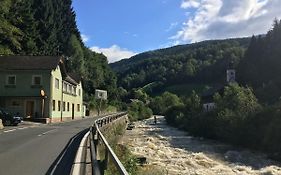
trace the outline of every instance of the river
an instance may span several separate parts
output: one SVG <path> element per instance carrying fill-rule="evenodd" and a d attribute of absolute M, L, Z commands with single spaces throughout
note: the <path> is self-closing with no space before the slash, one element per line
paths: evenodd
<path fill-rule="evenodd" d="M 190 136 L 185 132 L 169 126 L 167 125 L 163 116 L 157 116 L 157 124 L 153 125 L 153 118 L 141 121 L 135 123 L 135 128 L 132 130 L 127 130 L 121 142 L 123 144 L 127 146 L 135 156 L 143 156 L 147 158 L 147 164 L 156 166 L 164 172 L 164 174 L 171 175 L 281 175 L 281 167 L 280 163 L 275 162 L 267 158 L 265 154 L 263 154 L 244 149 L 238 149 L 229 145 L 214 141 Z"/>

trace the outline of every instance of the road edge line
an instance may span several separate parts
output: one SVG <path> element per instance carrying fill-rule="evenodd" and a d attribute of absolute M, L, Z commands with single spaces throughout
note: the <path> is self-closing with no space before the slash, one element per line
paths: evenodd
<path fill-rule="evenodd" d="M 72 166 L 71 175 L 80 175 L 81 173 L 81 166 L 86 163 L 82 160 L 86 157 L 84 155 L 83 157 L 83 152 L 84 152 L 87 141 L 88 137 L 90 133 L 90 131 L 88 131 L 84 136 L 81 141 L 78 149 L 76 155 L 75 159 Z"/>

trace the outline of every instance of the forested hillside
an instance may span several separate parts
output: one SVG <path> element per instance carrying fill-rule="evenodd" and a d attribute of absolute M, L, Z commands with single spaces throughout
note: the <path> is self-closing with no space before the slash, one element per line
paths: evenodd
<path fill-rule="evenodd" d="M 253 36 L 249 47 L 246 53 L 244 58 L 239 65 L 238 70 L 239 79 L 241 83 L 248 85 L 254 88 L 255 93 L 259 99 L 263 102 L 269 103 L 273 103 L 280 100 L 281 94 L 281 58 L 281 21 L 275 20 L 272 28 L 265 36 L 261 37 Z"/>
<path fill-rule="evenodd" d="M 0 0 L 0 55 L 63 55 L 67 60 L 67 65 L 70 71 L 82 75 L 84 87 L 88 95 L 93 94 L 95 88 L 107 89 L 112 97 L 116 87 L 116 77 L 109 67 L 106 57 L 104 55 L 95 53 L 88 49 L 83 43 L 76 22 L 71 0 L 61 0 L 57 1 L 53 0 Z"/>
<path fill-rule="evenodd" d="M 111 67 L 117 72 L 119 79 L 119 85 L 128 90 L 133 88 L 146 87 L 144 88 L 153 93 L 170 86 L 184 84 L 213 84 L 220 83 L 225 81 L 225 72 L 230 62 L 233 62 L 235 66 L 239 63 L 241 58 L 244 56 L 244 52 L 250 42 L 250 38 L 242 38 L 240 39 L 233 39 L 221 40 L 205 41 L 197 43 L 172 47 L 170 48 L 147 52 L 134 56 L 129 59 L 120 61 L 116 63 L 111 64 Z"/>
<path fill-rule="evenodd" d="M 237 67 L 238 72 L 238 83 L 232 83 L 224 87 L 223 92 L 213 94 L 213 101 L 216 107 L 211 110 L 204 110 L 202 106 L 207 101 L 194 91 L 189 97 L 182 98 L 180 102 L 174 102 L 164 108 L 158 108 L 165 100 L 165 95 L 155 98 L 150 105 L 153 111 L 160 111 L 165 115 L 168 123 L 175 126 L 186 130 L 193 135 L 221 140 L 233 144 L 267 152 L 270 157 L 281 161 L 281 149 L 280 145 L 281 135 L 281 113 L 280 109 L 281 69 L 281 21 L 275 20 L 273 26 L 266 35 L 260 36 L 253 36 L 245 55 Z"/>

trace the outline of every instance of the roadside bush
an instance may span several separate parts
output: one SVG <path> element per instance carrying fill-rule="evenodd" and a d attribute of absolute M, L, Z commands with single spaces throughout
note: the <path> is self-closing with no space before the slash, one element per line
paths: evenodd
<path fill-rule="evenodd" d="M 182 104 L 181 99 L 176 95 L 169 92 L 165 92 L 160 96 L 158 96 L 151 100 L 151 101 L 149 105 L 152 110 L 154 114 L 164 115 L 167 110 L 171 107 L 173 106 L 177 106 Z"/>
<path fill-rule="evenodd" d="M 185 110 L 185 106 L 181 104 L 182 105 L 174 106 L 170 107 L 165 113 L 165 118 L 167 123 L 173 126 L 177 126 L 181 128 L 183 128 L 185 123 L 185 113 L 184 115 Z"/>
<path fill-rule="evenodd" d="M 146 106 L 143 102 L 139 101 L 135 101 L 134 103 L 133 101 L 129 107 L 128 114 L 130 121 L 134 121 L 139 120 L 150 118 L 152 115 L 152 110 Z"/>

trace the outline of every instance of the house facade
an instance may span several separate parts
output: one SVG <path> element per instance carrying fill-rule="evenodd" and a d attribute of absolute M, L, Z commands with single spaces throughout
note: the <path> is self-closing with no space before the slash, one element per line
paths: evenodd
<path fill-rule="evenodd" d="M 12 113 L 18 113 L 25 118 L 29 118 L 32 120 L 36 120 L 48 123 L 51 122 L 56 122 L 80 118 L 84 116 L 83 99 L 83 92 L 81 80 L 77 75 L 69 74 L 66 70 L 63 58 L 58 56 L 0 56 L 0 107 L 3 108 Z"/>

